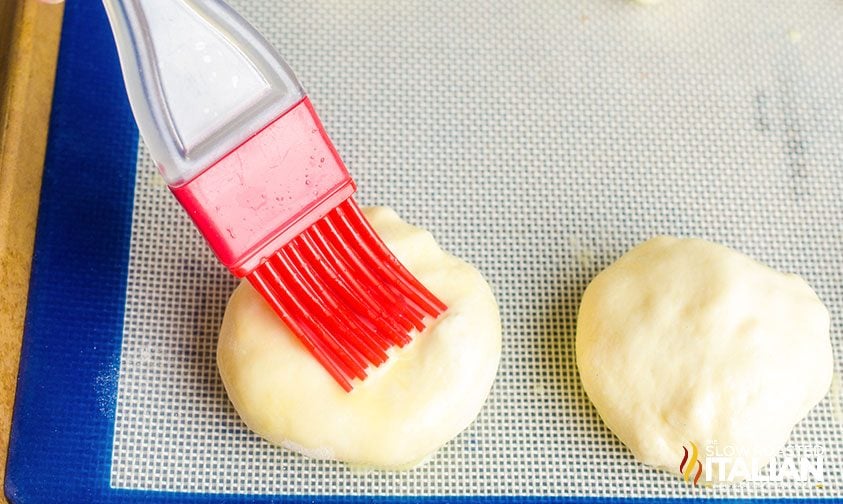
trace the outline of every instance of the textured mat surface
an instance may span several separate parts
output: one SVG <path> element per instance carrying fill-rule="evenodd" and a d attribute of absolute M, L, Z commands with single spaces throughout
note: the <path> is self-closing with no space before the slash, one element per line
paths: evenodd
<path fill-rule="evenodd" d="M 780 269 L 804 275 L 830 309 L 838 373 L 833 391 L 794 432 L 791 442 L 825 447 L 825 488 L 806 484 L 725 489 L 709 493 L 722 496 L 843 496 L 843 420 L 839 374 L 843 343 L 843 64 L 843 2 L 671 0 L 649 8 L 617 0 L 577 2 L 416 2 L 403 5 L 350 1 L 284 2 L 244 0 L 233 2 L 281 51 L 300 77 L 359 186 L 362 203 L 391 206 L 412 223 L 428 228 L 447 250 L 477 265 L 492 285 L 500 303 L 504 329 L 504 353 L 499 375 L 487 405 L 475 423 L 423 467 L 408 473 L 355 473 L 339 463 L 310 460 L 267 444 L 247 430 L 228 401 L 215 366 L 216 335 L 234 280 L 218 265 L 158 177 L 144 148 L 139 156 L 111 474 L 113 487 L 196 492 L 298 494 L 528 494 L 634 496 L 686 496 L 690 491 L 680 479 L 639 465 L 604 426 L 582 391 L 574 359 L 575 318 L 581 294 L 592 277 L 631 246 L 654 234 L 697 236 L 720 241 Z"/>

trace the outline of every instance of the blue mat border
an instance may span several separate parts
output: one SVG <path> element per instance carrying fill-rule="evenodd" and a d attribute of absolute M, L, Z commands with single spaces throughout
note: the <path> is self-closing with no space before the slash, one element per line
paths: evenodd
<path fill-rule="evenodd" d="M 129 253 L 138 133 L 127 102 L 114 46 L 101 3 L 94 0 L 73 0 L 66 6 L 43 179 L 30 289 L 4 490 L 12 503 L 60 502 L 64 503 L 233 502 L 346 503 L 424 501 L 431 504 L 445 502 L 548 503 L 555 502 L 618 503 L 682 502 L 689 499 L 487 496 L 419 496 L 415 497 L 331 496 L 290 496 L 176 493 L 118 489 L 109 487 L 115 411 Z M 835 499 L 787 499 L 783 501 L 835 502 Z M 772 499 L 743 499 L 738 502 L 766 502 Z M 689 497 L 700 497 L 700 493 L 689 490 Z M 731 499 L 703 499 L 726 503 Z"/>

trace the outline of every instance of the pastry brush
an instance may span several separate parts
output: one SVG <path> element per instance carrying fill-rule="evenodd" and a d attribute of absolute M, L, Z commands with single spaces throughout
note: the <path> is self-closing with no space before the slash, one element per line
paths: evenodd
<path fill-rule="evenodd" d="M 236 277 L 245 277 L 309 351 L 345 391 L 350 391 L 355 379 L 365 380 L 367 366 L 383 364 L 391 347 L 408 344 L 413 330 L 420 331 L 447 308 L 394 257 L 365 219 L 353 197 L 356 187 L 296 77 L 271 45 L 235 11 L 220 0 L 103 0 L 115 39 L 130 104 L 142 136 L 165 181 L 218 258 Z"/>

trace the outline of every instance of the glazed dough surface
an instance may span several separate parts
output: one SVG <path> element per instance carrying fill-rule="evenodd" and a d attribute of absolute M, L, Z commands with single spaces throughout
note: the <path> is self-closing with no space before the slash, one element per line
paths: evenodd
<path fill-rule="evenodd" d="M 405 223 L 389 208 L 370 208 L 363 212 L 390 248 L 412 273 L 450 308 L 404 349 L 393 349 L 391 358 L 349 393 L 344 392 L 317 363 L 246 281 L 231 296 L 221 329 L 217 357 L 219 369 L 229 397 L 247 426 L 269 441 L 312 457 L 337 459 L 359 466 L 386 469 L 411 469 L 467 427 L 479 413 L 495 377 L 501 352 L 501 329 L 497 305 L 488 284 L 473 266 L 443 252 L 428 232 Z"/>
<path fill-rule="evenodd" d="M 793 428 L 825 395 L 832 380 L 833 362 L 829 331 L 829 313 L 810 287 L 799 276 L 779 273 L 733 250 L 703 240 L 657 237 L 637 246 L 597 276 L 585 291 L 579 314 L 576 345 L 577 361 L 585 390 L 605 423 L 640 461 L 678 474 L 684 446 L 699 445 L 703 467 L 706 446 L 732 446 L 748 465 L 753 457 L 765 463 L 785 445 Z"/>

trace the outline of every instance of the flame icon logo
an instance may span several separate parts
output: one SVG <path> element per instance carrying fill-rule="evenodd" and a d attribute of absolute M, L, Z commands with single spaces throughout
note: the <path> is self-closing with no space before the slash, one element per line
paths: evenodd
<path fill-rule="evenodd" d="M 680 471 L 685 481 L 690 482 L 696 466 L 696 473 L 693 477 L 693 485 L 696 486 L 702 474 L 702 466 L 698 457 L 699 453 L 698 448 L 692 441 L 691 444 L 692 449 L 690 453 L 688 449 L 683 445 L 684 455 L 679 466 Z"/>

